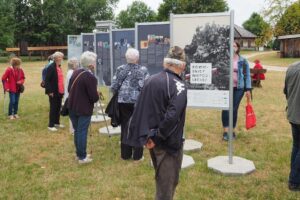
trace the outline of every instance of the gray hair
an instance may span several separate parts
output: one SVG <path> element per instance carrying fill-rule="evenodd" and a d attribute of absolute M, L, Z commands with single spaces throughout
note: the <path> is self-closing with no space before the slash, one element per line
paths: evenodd
<path fill-rule="evenodd" d="M 164 64 L 170 65 L 174 66 L 179 67 L 183 64 L 185 64 L 185 62 L 177 59 L 171 58 L 164 58 Z"/>
<path fill-rule="evenodd" d="M 137 63 L 139 59 L 139 51 L 137 49 L 133 48 L 129 48 L 126 52 L 125 56 L 126 58 L 127 63 Z"/>
<path fill-rule="evenodd" d="M 75 57 L 73 57 L 69 59 L 68 62 L 68 69 L 77 69 L 79 65 L 79 62 L 77 58 Z"/>
<path fill-rule="evenodd" d="M 57 51 L 52 55 L 54 60 L 55 59 L 58 57 L 64 57 L 64 54 L 61 52 Z"/>
<path fill-rule="evenodd" d="M 80 62 L 82 66 L 83 67 L 87 68 L 88 67 L 91 65 L 95 65 L 97 57 L 97 54 L 93 53 L 95 52 L 86 51 L 81 55 Z"/>

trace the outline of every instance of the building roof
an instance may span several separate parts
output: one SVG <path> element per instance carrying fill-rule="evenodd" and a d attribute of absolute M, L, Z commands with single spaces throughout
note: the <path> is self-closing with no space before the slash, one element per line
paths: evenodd
<path fill-rule="evenodd" d="M 300 38 L 300 34 L 295 34 L 293 35 L 287 35 L 279 36 L 278 38 L 279 40 L 284 39 L 289 39 Z"/>
<path fill-rule="evenodd" d="M 254 40 L 257 36 L 256 35 L 241 27 L 237 25 L 234 25 L 234 38 L 254 38 Z"/>

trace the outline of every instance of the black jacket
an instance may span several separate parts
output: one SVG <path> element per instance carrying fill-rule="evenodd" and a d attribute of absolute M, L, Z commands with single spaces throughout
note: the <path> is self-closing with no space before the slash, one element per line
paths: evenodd
<path fill-rule="evenodd" d="M 56 63 L 54 62 L 48 66 L 46 75 L 45 80 L 45 93 L 47 94 L 54 93 L 56 96 L 59 92 L 58 91 L 58 77 L 56 67 Z"/>
<path fill-rule="evenodd" d="M 80 115 L 89 116 L 93 114 L 94 103 L 95 103 L 99 100 L 99 96 L 97 90 L 97 80 L 95 76 L 89 71 L 83 69 L 79 69 L 75 71 L 74 71 L 71 77 L 68 88 L 69 93 L 68 102 L 68 108 L 74 112 L 78 115 Z M 74 84 L 74 85 L 71 91 L 71 88 L 73 83 L 78 75 L 79 75 L 81 76 L 79 77 L 78 78 Z M 86 71 L 83 73 L 80 75 L 80 73 L 84 71 Z"/>
<path fill-rule="evenodd" d="M 180 149 L 183 144 L 183 134 L 185 119 L 185 113 L 187 102 L 187 90 L 185 84 L 179 76 L 169 70 L 166 70 L 154 75 L 147 79 L 135 106 L 134 112 L 128 124 L 127 134 L 122 142 L 134 146 L 140 146 L 144 145 L 149 137 L 153 139 L 156 145 L 164 149 L 168 152 L 173 153 Z"/>

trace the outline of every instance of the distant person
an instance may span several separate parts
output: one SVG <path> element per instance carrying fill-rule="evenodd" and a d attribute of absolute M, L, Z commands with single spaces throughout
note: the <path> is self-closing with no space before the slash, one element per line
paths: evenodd
<path fill-rule="evenodd" d="M 79 65 L 79 62 L 77 58 L 76 57 L 72 57 L 72 58 L 68 60 L 68 69 L 65 82 L 65 91 L 63 99 L 63 102 L 65 102 L 69 95 L 68 88 L 70 79 L 74 71 L 78 69 Z M 74 130 L 70 119 L 69 122 L 69 130 L 71 134 L 74 134 Z"/>
<path fill-rule="evenodd" d="M 134 146 L 145 144 L 150 151 L 152 162 L 155 169 L 156 193 L 155 200 L 172 200 L 174 196 L 175 190 L 179 180 L 179 174 L 181 167 L 183 155 L 183 133 L 185 121 L 185 117 L 187 102 L 187 90 L 184 82 L 181 77 L 182 72 L 186 69 L 185 56 L 184 50 L 177 46 L 170 49 L 167 55 L 164 59 L 164 70 L 157 74 L 151 76 L 146 80 L 135 107 L 129 126 L 129 131 L 126 136 L 129 142 Z"/>
<path fill-rule="evenodd" d="M 21 90 L 20 90 L 25 81 L 25 76 L 23 71 L 21 67 L 21 59 L 15 57 L 10 60 L 10 62 L 11 66 L 7 67 L 7 68 L 2 76 L 2 81 L 4 88 L 5 92 L 9 92 L 9 97 L 10 99 L 8 113 L 9 119 L 11 120 L 19 118 L 18 111 L 19 100 L 20 96 Z"/>
<path fill-rule="evenodd" d="M 255 83 L 258 79 L 259 77 L 259 80 L 265 80 L 265 74 L 261 73 L 261 75 L 260 73 L 258 78 L 258 74 L 256 74 L 252 75 L 252 79 L 254 82 Z M 263 69 L 263 67 L 260 63 L 260 60 L 256 59 L 254 62 L 255 64 L 253 68 L 254 69 Z"/>
<path fill-rule="evenodd" d="M 93 113 L 94 105 L 99 99 L 99 96 L 97 90 L 97 79 L 94 74 L 96 63 L 97 56 L 94 52 L 85 51 L 81 56 L 81 65 L 84 69 L 79 69 L 74 71 L 71 77 L 68 88 L 69 95 L 68 104 L 69 112 L 69 116 L 72 122 L 74 129 L 74 142 L 76 150 L 76 155 L 78 159 L 79 164 L 84 164 L 92 162 L 92 159 L 89 154 L 86 153 L 87 141 L 88 129 L 91 121 L 91 117 Z"/>
<path fill-rule="evenodd" d="M 289 177 L 289 181 L 288 188 L 292 191 L 300 191 L 300 61 L 289 66 L 286 73 L 284 91 L 285 96 L 286 94 L 287 104 L 287 118 L 291 126 L 293 142 L 291 156 L 290 172 Z"/>
<path fill-rule="evenodd" d="M 250 102 L 251 96 L 251 87 L 252 89 L 251 83 L 250 68 L 247 60 L 241 56 L 240 55 L 240 44 L 236 41 L 234 41 L 233 46 L 234 50 L 233 63 L 233 113 L 233 129 L 235 129 L 237 122 L 239 105 L 244 95 L 244 93 L 246 93 L 246 97 Z M 223 110 L 221 115 L 223 128 L 224 129 L 223 136 L 223 140 L 228 141 L 229 139 L 228 131 L 229 129 L 229 111 L 227 110 Z M 236 136 L 235 130 L 233 133 L 233 137 L 235 140 Z"/>
<path fill-rule="evenodd" d="M 45 88 L 45 80 L 47 72 L 47 68 L 51 65 L 50 64 L 54 62 L 53 59 L 53 53 L 52 55 L 48 56 L 47 62 L 48 60 L 48 62 L 44 67 L 42 71 L 42 81 L 40 85 L 42 88 Z"/>
<path fill-rule="evenodd" d="M 45 92 L 49 97 L 50 108 L 49 115 L 49 119 L 48 130 L 54 132 L 58 130 L 57 128 L 64 128 L 65 126 L 60 123 L 60 113 L 63 95 L 64 95 L 64 81 L 63 72 L 61 66 L 61 64 L 63 60 L 64 54 L 60 52 L 55 52 L 53 55 L 54 62 L 52 63 L 47 67 L 47 71 L 45 79 Z"/>
<path fill-rule="evenodd" d="M 121 126 L 121 159 L 127 160 L 133 158 L 133 160 L 139 160 L 143 158 L 143 146 L 137 147 L 133 147 L 126 144 L 126 128 L 134 109 L 134 106 L 137 100 L 141 90 L 144 85 L 144 81 L 149 77 L 149 74 L 147 68 L 138 64 L 139 58 L 139 51 L 133 48 L 129 48 L 125 55 L 127 64 L 119 66 L 114 77 L 112 82 L 111 89 L 113 93 L 118 92 L 118 100 L 120 112 Z"/>

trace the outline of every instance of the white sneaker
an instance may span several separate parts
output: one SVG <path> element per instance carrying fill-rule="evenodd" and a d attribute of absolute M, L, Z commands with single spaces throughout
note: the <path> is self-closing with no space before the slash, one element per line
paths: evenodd
<path fill-rule="evenodd" d="M 58 129 L 54 127 L 48 127 L 48 131 L 49 130 L 53 132 L 58 131 Z"/>
<path fill-rule="evenodd" d="M 140 162 L 144 160 L 144 156 L 143 156 L 138 160 L 134 160 L 134 162 Z"/>
<path fill-rule="evenodd" d="M 20 118 L 18 114 L 16 114 L 15 113 L 14 118 L 19 119 Z"/>
<path fill-rule="evenodd" d="M 10 115 L 9 118 L 10 120 L 14 120 L 15 119 L 14 115 Z"/>
<path fill-rule="evenodd" d="M 91 154 L 87 154 L 86 156 L 87 158 L 91 158 L 93 156 Z M 76 155 L 75 157 L 75 161 L 78 161 L 79 159 Z"/>
<path fill-rule="evenodd" d="M 57 128 L 64 128 L 66 127 L 62 124 L 55 124 L 54 126 Z"/>
<path fill-rule="evenodd" d="M 79 165 L 80 164 L 86 164 L 92 162 L 93 159 L 92 159 L 88 157 L 84 158 L 86 159 L 78 160 Z"/>

